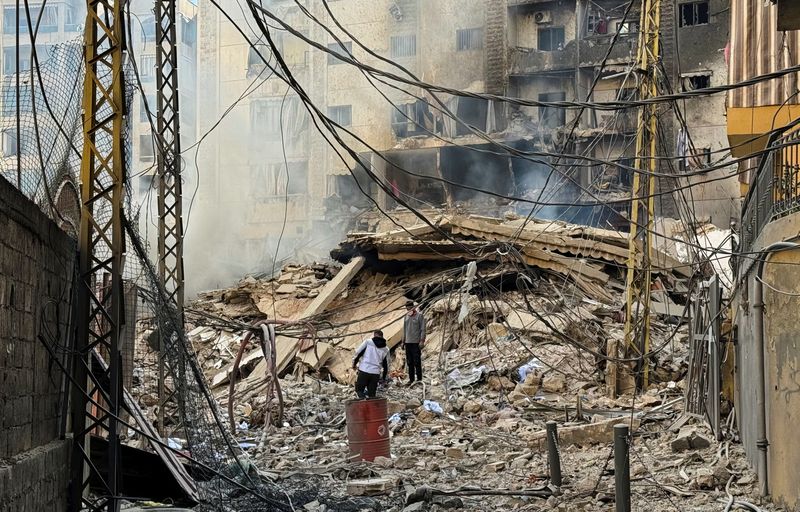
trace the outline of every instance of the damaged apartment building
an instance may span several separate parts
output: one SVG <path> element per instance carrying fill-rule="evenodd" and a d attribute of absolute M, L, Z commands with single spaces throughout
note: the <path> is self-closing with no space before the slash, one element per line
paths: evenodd
<path fill-rule="evenodd" d="M 631 175 L 624 167 L 633 165 L 638 117 L 634 108 L 611 112 L 588 108 L 575 123 L 579 110 L 548 107 L 518 107 L 514 103 L 451 95 L 433 95 L 417 87 L 389 88 L 333 54 L 311 47 L 289 32 L 274 30 L 275 41 L 293 75 L 324 114 L 360 138 L 340 134 L 359 151 L 359 163 L 331 148 L 315 130 L 304 105 L 263 62 L 262 56 L 274 65 L 269 47 L 260 40 L 255 50 L 243 42 L 235 27 L 211 6 L 199 5 L 198 69 L 199 133 L 205 133 L 227 111 L 221 126 L 198 151 L 205 170 L 199 200 L 242 215 L 246 221 L 235 234 L 219 219 L 209 219 L 214 231 L 243 240 L 251 263 L 257 264 L 282 232 L 283 247 L 329 247 L 359 213 L 374 207 L 394 208 L 399 200 L 416 208 L 463 207 L 480 212 L 529 211 L 531 206 L 515 197 L 578 205 L 537 209 L 537 216 L 596 225 L 627 226 L 624 198 L 630 197 Z M 328 45 L 329 52 L 347 54 L 369 66 L 469 93 L 488 93 L 541 101 L 607 101 L 636 99 L 640 70 L 635 69 L 640 12 L 638 6 L 612 0 L 484 0 L 462 1 L 378 0 L 366 11 L 354 0 L 304 1 L 305 13 L 295 2 L 274 0 L 270 9 L 309 39 Z M 726 54 L 729 20 L 726 0 L 666 2 L 662 8 L 659 89 L 662 94 L 725 84 L 727 75 Z M 720 162 L 727 145 L 723 97 L 682 101 L 666 108 L 681 110 L 682 124 L 664 120 L 660 154 L 686 156 L 674 166 L 665 161 L 658 172 L 671 173 L 682 183 L 681 174 Z M 739 209 L 739 186 L 734 177 L 693 186 L 694 216 L 726 227 Z M 382 178 L 387 189 L 381 191 L 366 175 L 365 168 Z M 597 198 L 616 200 L 612 206 L 593 206 Z M 594 164 L 592 158 L 619 162 L 620 166 Z M 670 215 L 669 201 L 660 201 L 663 215 Z M 365 47 L 399 66 L 394 66 L 366 52 Z M 559 178 L 547 180 L 555 165 Z M 336 33 L 341 45 L 322 25 Z"/>

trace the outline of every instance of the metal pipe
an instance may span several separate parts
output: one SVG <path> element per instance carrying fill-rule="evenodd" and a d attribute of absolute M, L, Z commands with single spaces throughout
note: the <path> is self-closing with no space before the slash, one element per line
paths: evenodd
<path fill-rule="evenodd" d="M 550 475 L 550 483 L 559 489 L 562 485 L 562 476 L 557 438 L 557 423 L 554 421 L 548 421 L 546 425 L 548 460 Z"/>
<path fill-rule="evenodd" d="M 615 473 L 615 508 L 616 512 L 631 512 L 630 475 L 628 438 L 629 429 L 627 424 L 618 424 L 614 426 L 614 451 Z"/>
<path fill-rule="evenodd" d="M 756 344 L 756 384 L 757 388 L 756 405 L 757 421 L 756 444 L 758 451 L 757 472 L 759 483 L 759 489 L 761 496 L 769 495 L 768 466 L 768 443 L 766 420 L 766 390 L 764 318 L 763 287 L 761 280 L 764 268 L 769 258 L 775 251 L 800 248 L 800 244 L 784 241 L 771 244 L 760 252 L 756 272 L 756 277 L 754 285 L 754 302 L 753 306 L 756 311 L 754 322 L 754 333 Z"/>

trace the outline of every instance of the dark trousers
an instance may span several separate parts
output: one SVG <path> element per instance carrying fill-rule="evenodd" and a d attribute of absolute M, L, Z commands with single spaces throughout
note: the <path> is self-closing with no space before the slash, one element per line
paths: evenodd
<path fill-rule="evenodd" d="M 422 372 L 421 349 L 419 343 L 407 343 L 405 347 L 407 365 L 409 376 L 409 382 L 413 382 L 416 380 L 422 381 Z"/>
<path fill-rule="evenodd" d="M 372 374 L 359 370 L 358 373 L 355 388 L 357 394 L 359 398 L 375 398 L 380 375 L 378 374 Z"/>

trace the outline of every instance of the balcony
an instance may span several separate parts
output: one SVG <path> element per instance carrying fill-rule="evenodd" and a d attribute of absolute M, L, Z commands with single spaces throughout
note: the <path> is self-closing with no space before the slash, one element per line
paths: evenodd
<path fill-rule="evenodd" d="M 763 157 L 752 181 L 742 211 L 741 242 L 742 253 L 749 253 L 766 225 L 775 220 L 800 211 L 800 132 L 795 132 L 774 142 L 770 151 Z"/>
<path fill-rule="evenodd" d="M 569 41 L 562 50 L 548 51 L 540 51 L 535 49 L 516 47 L 511 49 L 509 53 L 509 66 L 511 75 L 524 75 L 545 72 L 574 70 L 577 63 L 582 67 L 591 67 L 600 65 L 605 57 L 613 36 L 589 37 L 580 41 L 580 52 L 575 41 Z M 636 35 L 622 35 L 618 39 L 608 58 L 607 64 L 626 64 L 632 62 L 635 58 Z"/>

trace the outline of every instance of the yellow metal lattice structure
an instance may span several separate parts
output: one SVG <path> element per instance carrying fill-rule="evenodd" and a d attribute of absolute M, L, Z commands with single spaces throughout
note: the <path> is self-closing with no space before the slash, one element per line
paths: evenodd
<path fill-rule="evenodd" d="M 625 350 L 628 355 L 641 356 L 641 387 L 646 388 L 649 380 L 650 314 L 651 265 L 653 250 L 654 211 L 656 186 L 657 103 L 642 106 L 639 114 L 636 147 L 635 173 L 632 182 L 632 197 L 630 217 L 629 256 L 627 263 L 626 293 Z M 658 96 L 656 70 L 659 63 L 659 36 L 661 9 L 661 0 L 643 0 L 642 5 L 637 63 L 640 71 L 639 98 L 644 99 Z"/>
<path fill-rule="evenodd" d="M 73 388 L 72 403 L 73 451 L 72 456 L 70 510 L 119 510 L 119 445 L 117 416 L 120 411 L 122 393 L 121 384 L 122 357 L 120 352 L 124 314 L 122 272 L 125 247 L 122 213 L 125 175 L 123 152 L 124 107 L 125 103 L 123 72 L 124 28 L 122 2 L 114 0 L 88 0 L 85 30 L 85 73 L 83 97 L 83 129 L 84 143 L 81 168 L 81 216 L 79 240 L 79 278 L 76 309 L 77 326 L 73 370 L 77 386 Z M 106 472 L 101 471 L 91 458 L 90 433 L 105 436 L 108 442 Z M 97 499 L 88 500 L 88 485 L 91 478 L 102 480 L 104 490 Z M 97 356 L 106 363 L 98 363 Z"/>

